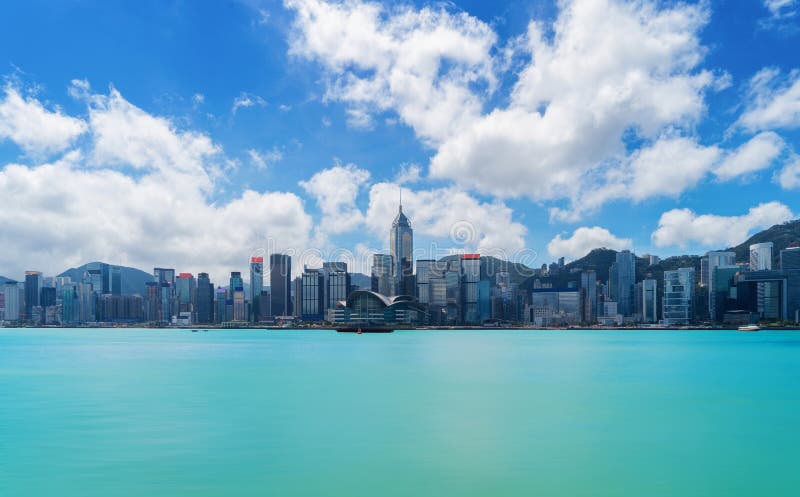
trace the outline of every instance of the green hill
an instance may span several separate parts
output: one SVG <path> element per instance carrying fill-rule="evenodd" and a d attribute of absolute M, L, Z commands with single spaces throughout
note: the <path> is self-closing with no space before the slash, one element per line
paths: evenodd
<path fill-rule="evenodd" d="M 785 223 L 773 226 L 752 236 L 739 245 L 726 249 L 736 253 L 736 258 L 737 262 L 749 262 L 749 246 L 753 244 L 771 242 L 773 243 L 773 268 L 779 268 L 779 261 L 780 251 L 786 248 L 790 245 L 800 243 L 800 220 L 794 220 Z"/>

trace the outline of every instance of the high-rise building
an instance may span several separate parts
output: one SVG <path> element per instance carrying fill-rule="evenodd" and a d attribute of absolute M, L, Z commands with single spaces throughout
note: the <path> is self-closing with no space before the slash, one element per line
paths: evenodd
<path fill-rule="evenodd" d="M 158 283 L 159 289 L 158 321 L 163 322 L 170 322 L 174 312 L 176 291 L 175 284 L 175 270 L 171 268 L 157 268 L 154 268 L 154 280 Z"/>
<path fill-rule="evenodd" d="M 291 288 L 291 256 L 284 254 L 270 254 L 270 270 L 271 316 L 276 318 L 284 316 L 293 316 Z"/>
<path fill-rule="evenodd" d="M 635 298 L 634 294 L 635 280 L 635 255 L 628 250 L 624 250 L 616 254 L 615 267 L 615 288 L 612 288 L 612 298 L 618 302 L 618 311 L 624 316 L 629 316 L 633 315 Z"/>
<path fill-rule="evenodd" d="M 233 309 L 232 318 L 233 321 L 246 321 L 246 313 L 244 287 L 243 279 L 240 272 L 231 272 L 229 287 L 229 298 L 232 302 Z"/>
<path fill-rule="evenodd" d="M 392 294 L 393 276 L 392 278 L 393 264 L 393 259 L 391 255 L 385 254 L 373 254 L 371 273 L 371 290 L 380 294 L 388 296 Z"/>
<path fill-rule="evenodd" d="M 707 259 L 706 267 L 707 267 L 706 285 L 710 289 L 709 296 L 714 289 L 714 269 L 720 267 L 735 267 L 735 252 L 727 251 L 712 251 L 707 253 L 705 259 Z M 709 310 L 709 315 L 712 319 L 717 313 L 715 308 L 716 304 L 715 299 L 709 298 L 708 306 Z M 703 269 L 701 259 L 701 270 Z"/>
<path fill-rule="evenodd" d="M 343 271 L 337 270 L 324 273 L 325 279 L 325 300 L 323 308 L 323 316 L 330 309 L 335 309 L 338 302 L 345 301 L 350 292 L 351 284 L 351 278 L 349 273 L 345 270 Z"/>
<path fill-rule="evenodd" d="M 149 281 L 145 283 L 144 317 L 145 321 L 151 322 L 155 322 L 159 320 L 160 296 L 160 283 L 157 281 Z"/>
<path fill-rule="evenodd" d="M 37 271 L 25 271 L 25 282 L 24 286 L 25 292 L 25 319 L 32 320 L 33 316 L 33 308 L 40 306 L 40 289 L 42 286 L 42 274 Z"/>
<path fill-rule="evenodd" d="M 9 280 L 4 283 L 3 287 L 5 311 L 4 319 L 7 321 L 18 321 L 20 318 L 20 292 L 18 283 L 15 281 Z"/>
<path fill-rule="evenodd" d="M 316 269 L 307 269 L 302 273 L 301 292 L 302 305 L 301 314 L 301 319 L 308 321 L 322 321 L 324 312 L 324 276 L 322 270 Z"/>
<path fill-rule="evenodd" d="M 110 266 L 109 272 L 110 276 L 110 293 L 113 295 L 122 295 L 122 283 L 121 268 L 118 266 Z"/>
<path fill-rule="evenodd" d="M 796 270 L 800 270 L 800 247 L 796 246 L 792 247 L 789 247 L 780 251 L 780 267 L 782 271 Z"/>
<path fill-rule="evenodd" d="M 192 305 L 197 287 L 195 277 L 190 273 L 180 273 L 176 280 L 176 294 L 178 305 L 177 313 L 186 312 L 193 313 L 194 311 Z"/>
<path fill-rule="evenodd" d="M 437 261 L 430 259 L 416 260 L 416 283 L 417 291 L 416 293 L 419 303 L 424 304 L 429 304 L 431 299 L 430 290 L 430 276 L 431 266 Z"/>
<path fill-rule="evenodd" d="M 215 309 L 215 322 L 220 323 L 230 321 L 227 311 L 227 293 L 225 289 L 221 287 L 216 289 Z"/>
<path fill-rule="evenodd" d="M 753 271 L 772 270 L 772 262 L 773 242 L 767 242 L 765 243 L 759 243 L 750 245 L 749 249 L 750 261 L 750 270 Z"/>
<path fill-rule="evenodd" d="M 694 268 L 689 267 L 664 272 L 663 318 L 664 324 L 668 326 L 683 325 L 691 324 L 693 317 Z"/>
<path fill-rule="evenodd" d="M 409 220 L 402 210 L 402 202 L 399 207 L 399 211 L 392 224 L 390 235 L 390 251 L 392 258 L 393 269 L 392 274 L 394 281 L 392 295 L 414 295 L 412 256 L 413 256 L 413 232 Z"/>
<path fill-rule="evenodd" d="M 709 260 L 708 256 L 703 256 L 700 261 L 700 276 L 699 287 L 709 287 L 709 280 L 710 276 L 709 271 Z"/>
<path fill-rule="evenodd" d="M 255 256 L 250 258 L 250 283 L 251 321 L 256 322 L 260 321 L 265 316 L 262 316 L 261 293 L 263 290 L 263 282 L 264 278 L 263 269 L 263 257 Z"/>
<path fill-rule="evenodd" d="M 213 322 L 214 300 L 214 288 L 207 273 L 199 273 L 197 280 L 196 303 L 196 323 L 207 324 Z"/>
<path fill-rule="evenodd" d="M 581 294 L 583 298 L 583 306 L 581 320 L 584 324 L 591 324 L 595 322 L 597 317 L 597 279 L 595 270 L 586 270 L 581 273 Z"/>
<path fill-rule="evenodd" d="M 481 263 L 480 254 L 463 254 L 461 257 L 461 277 L 462 281 L 461 296 L 461 304 L 463 320 L 465 324 L 480 324 L 480 320 L 478 306 L 478 283 L 480 279 L 480 275 Z"/>
<path fill-rule="evenodd" d="M 61 324 L 75 324 L 79 322 L 78 286 L 76 283 L 66 282 L 62 282 L 60 290 L 61 298 Z"/>
<path fill-rule="evenodd" d="M 640 311 L 642 315 L 642 322 L 647 323 L 655 323 L 658 321 L 657 312 L 657 280 L 648 278 L 641 281 L 641 289 L 642 293 L 641 298 L 642 307 Z"/>

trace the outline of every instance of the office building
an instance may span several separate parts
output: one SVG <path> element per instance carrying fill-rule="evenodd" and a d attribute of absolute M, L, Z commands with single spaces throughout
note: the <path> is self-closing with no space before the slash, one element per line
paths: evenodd
<path fill-rule="evenodd" d="M 215 306 L 215 323 L 223 323 L 231 320 L 227 312 L 227 293 L 225 289 L 219 286 L 216 291 Z"/>
<path fill-rule="evenodd" d="M 771 242 L 754 244 L 749 246 L 750 266 L 750 271 L 755 271 L 772 270 L 772 261 L 773 243 Z"/>
<path fill-rule="evenodd" d="M 430 274 L 431 266 L 435 264 L 435 260 L 429 259 L 416 260 L 416 270 L 415 281 L 417 290 L 416 295 L 419 303 L 426 305 L 430 303 Z"/>
<path fill-rule="evenodd" d="M 583 303 L 581 317 L 581 322 L 585 324 L 591 324 L 595 322 L 597 317 L 597 279 L 595 270 L 587 270 L 581 272 L 581 281 L 580 290 Z"/>
<path fill-rule="evenodd" d="M 301 276 L 301 307 L 300 316 L 303 321 L 319 321 L 323 320 L 324 314 L 324 276 L 322 271 L 318 269 L 306 269 Z"/>
<path fill-rule="evenodd" d="M 271 304 L 270 315 L 275 318 L 285 317 L 289 317 L 293 316 L 291 288 L 291 256 L 284 254 L 270 254 L 270 292 Z"/>
<path fill-rule="evenodd" d="M 611 265 L 610 274 L 611 296 L 618 304 L 619 313 L 625 316 L 631 316 L 634 311 L 634 306 L 635 298 L 634 294 L 635 286 L 635 255 L 628 250 L 624 250 L 616 254 L 615 262 Z"/>
<path fill-rule="evenodd" d="M 264 286 L 263 257 L 255 256 L 250 258 L 250 283 L 251 321 L 255 322 L 259 322 L 266 316 L 262 309 L 261 295 Z"/>
<path fill-rule="evenodd" d="M 33 317 L 33 309 L 39 306 L 40 292 L 42 285 L 42 276 L 40 272 L 36 271 L 25 271 L 24 296 L 24 303 L 25 319 L 31 321 Z"/>
<path fill-rule="evenodd" d="M 678 270 L 664 271 L 664 281 L 663 308 L 662 314 L 664 324 L 668 326 L 674 326 L 689 325 L 693 320 L 694 268 L 679 268 Z"/>
<path fill-rule="evenodd" d="M 204 324 L 213 323 L 214 305 L 214 288 L 207 273 L 198 273 L 197 282 L 195 319 L 197 323 Z"/>
<path fill-rule="evenodd" d="M 707 259 L 706 268 L 707 266 L 707 283 L 706 285 L 709 289 L 709 296 L 713 292 L 714 284 L 714 268 L 723 267 L 727 268 L 736 267 L 735 262 L 735 253 L 730 251 L 712 251 L 707 253 L 705 259 Z M 709 315 L 712 320 L 717 313 L 715 299 L 709 298 L 708 305 Z M 703 268 L 701 259 L 701 261 L 701 271 Z"/>
<path fill-rule="evenodd" d="M 402 202 L 399 207 L 399 211 L 392 224 L 390 235 L 390 251 L 392 258 L 393 268 L 392 275 L 394 281 L 392 295 L 403 295 L 414 296 L 412 256 L 413 252 L 413 231 L 407 216 L 402 212 Z"/>
<path fill-rule="evenodd" d="M 243 279 L 240 272 L 231 272 L 228 292 L 228 296 L 232 306 L 232 312 L 231 317 L 233 321 L 245 321 L 246 317 L 245 296 Z"/>
<path fill-rule="evenodd" d="M 190 313 L 194 312 L 192 305 L 197 287 L 196 281 L 194 277 L 191 273 L 180 273 L 176 280 L 177 313 L 186 312 Z"/>
<path fill-rule="evenodd" d="M 21 305 L 20 298 L 20 293 L 19 284 L 15 281 L 9 280 L 4 283 L 3 288 L 5 312 L 4 319 L 7 321 L 16 321 L 20 320 L 20 309 Z"/>
<path fill-rule="evenodd" d="M 640 286 L 641 290 L 641 299 L 642 307 L 640 311 L 642 316 L 642 322 L 647 323 L 655 323 L 658 321 L 657 310 L 657 281 L 654 279 L 643 279 Z"/>
<path fill-rule="evenodd" d="M 481 323 L 478 306 L 478 284 L 480 280 L 481 268 L 481 263 L 480 254 L 461 254 L 461 276 L 462 280 L 461 299 L 461 304 L 464 323 L 470 325 L 476 325 Z"/>
<path fill-rule="evenodd" d="M 393 275 L 392 277 L 393 265 L 393 256 L 386 254 L 373 254 L 371 273 L 371 290 L 386 296 L 392 295 Z"/>
<path fill-rule="evenodd" d="M 158 281 L 149 281 L 145 283 L 144 308 L 144 320 L 148 322 L 157 322 L 159 319 L 160 297 L 160 290 L 161 286 Z"/>
<path fill-rule="evenodd" d="M 796 270 L 800 270 L 800 246 L 792 246 L 780 251 L 780 269 L 784 271 Z"/>

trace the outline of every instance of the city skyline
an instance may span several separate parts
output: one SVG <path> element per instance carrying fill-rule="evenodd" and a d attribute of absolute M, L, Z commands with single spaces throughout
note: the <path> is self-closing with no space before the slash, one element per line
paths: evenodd
<path fill-rule="evenodd" d="M 0 40 L 0 61 L 6 62 L 0 105 L 0 194 L 14 202 L 0 212 L 0 266 L 9 278 L 35 266 L 49 274 L 93 260 L 135 267 L 157 264 L 221 276 L 273 240 L 281 241 L 275 251 L 315 249 L 330 255 L 339 247 L 354 253 L 389 252 L 386 218 L 394 215 L 401 186 L 404 210 L 414 221 L 416 245 L 439 244 L 465 253 L 534 250 L 542 261 L 578 258 L 590 248 L 603 246 L 665 256 L 727 248 L 756 231 L 798 217 L 798 73 L 793 51 L 798 39 L 796 2 L 757 2 L 733 6 L 717 1 L 684 4 L 582 0 L 558 3 L 464 2 L 447 6 L 422 2 L 335 2 L 292 0 L 280 3 L 184 6 L 120 5 L 106 10 L 99 4 L 55 5 L 43 12 L 32 4 L 9 5 Z M 17 41 L 30 31 L 43 34 L 26 44 Z"/>

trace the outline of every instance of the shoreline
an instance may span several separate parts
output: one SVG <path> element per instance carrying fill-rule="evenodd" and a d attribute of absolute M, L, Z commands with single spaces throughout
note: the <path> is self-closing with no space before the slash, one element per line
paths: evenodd
<path fill-rule="evenodd" d="M 504 326 L 401 326 L 385 326 L 396 331 L 564 331 L 738 331 L 738 326 L 734 325 L 726 326 L 682 326 L 678 327 L 656 326 L 596 326 L 582 327 L 578 326 L 564 327 Z M 336 331 L 337 326 L 290 326 L 256 325 L 243 322 L 241 326 L 199 325 L 187 326 L 183 325 L 155 326 L 128 324 L 97 324 L 89 326 L 81 325 L 76 326 L 62 325 L 30 325 L 0 326 L 0 330 L 7 329 L 132 329 L 155 330 L 173 330 L 177 331 L 188 330 L 232 330 L 299 331 Z M 760 331 L 800 331 L 800 326 L 773 326 L 765 325 L 760 327 Z"/>

